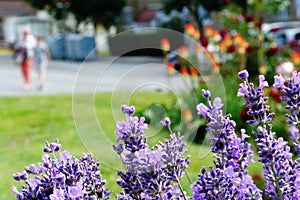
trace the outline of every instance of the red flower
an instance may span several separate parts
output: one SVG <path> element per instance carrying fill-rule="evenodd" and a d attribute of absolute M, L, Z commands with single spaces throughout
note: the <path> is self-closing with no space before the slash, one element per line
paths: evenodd
<path fill-rule="evenodd" d="M 227 52 L 230 53 L 232 53 L 236 51 L 236 46 L 232 44 L 233 45 L 231 45 L 227 48 Z"/>
<path fill-rule="evenodd" d="M 280 97 L 282 95 L 277 89 L 273 88 L 272 88 L 269 93 L 269 94 L 275 102 L 280 103 L 281 102 Z"/>
<path fill-rule="evenodd" d="M 200 44 L 204 47 L 207 47 L 209 42 L 209 39 L 207 37 L 203 37 L 200 42 L 202 43 Z"/>
<path fill-rule="evenodd" d="M 220 37 L 221 36 L 224 40 L 225 35 L 226 36 L 228 32 L 226 29 L 223 29 L 219 30 Z"/>
<path fill-rule="evenodd" d="M 270 31 L 274 33 L 278 32 L 280 29 L 281 28 L 272 28 Z"/>
<path fill-rule="evenodd" d="M 246 52 L 251 54 L 252 53 L 254 52 L 254 47 L 249 45 L 246 49 Z"/>
<path fill-rule="evenodd" d="M 255 172 L 252 176 L 253 180 L 255 181 L 259 181 L 263 180 L 262 175 L 259 173 Z"/>
<path fill-rule="evenodd" d="M 289 43 L 290 46 L 293 47 L 297 47 L 299 45 L 297 40 L 291 40 Z"/>
<path fill-rule="evenodd" d="M 246 13 L 243 13 L 241 14 L 245 21 L 246 21 L 247 15 Z"/>
<path fill-rule="evenodd" d="M 247 114 L 247 113 L 249 109 L 250 108 L 243 108 L 243 109 L 240 114 L 240 118 L 243 119 L 241 120 L 245 122 L 252 119 L 252 117 Z"/>
<path fill-rule="evenodd" d="M 272 56 L 276 54 L 280 51 L 280 48 L 278 47 L 272 47 L 274 48 L 270 48 L 266 53 L 267 56 Z"/>
<path fill-rule="evenodd" d="M 255 19 L 255 17 L 253 16 L 247 16 L 246 18 L 246 22 L 253 22 Z"/>

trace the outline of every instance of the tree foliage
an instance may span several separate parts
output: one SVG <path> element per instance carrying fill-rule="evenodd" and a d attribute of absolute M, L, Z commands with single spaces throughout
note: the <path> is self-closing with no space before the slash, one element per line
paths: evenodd
<path fill-rule="evenodd" d="M 125 6 L 125 0 L 87 0 L 83 2 L 82 0 L 70 0 L 71 4 L 69 5 L 71 5 L 70 9 L 75 15 L 78 21 L 92 20 L 95 24 L 102 24 L 105 28 L 109 28 L 112 25 L 117 23 L 123 7 Z"/>
<path fill-rule="evenodd" d="M 111 25 L 116 24 L 121 13 L 122 9 L 125 5 L 125 0 L 84 0 L 86 1 L 78 0 L 42 0 L 44 1 L 38 0 L 23 0 L 32 6 L 33 8 L 40 9 L 48 8 L 50 13 L 60 20 L 61 16 L 61 8 L 59 8 L 58 3 L 69 3 L 68 11 L 74 14 L 78 22 L 87 21 L 91 21 L 95 24 L 102 24 L 105 28 L 109 28 Z"/>

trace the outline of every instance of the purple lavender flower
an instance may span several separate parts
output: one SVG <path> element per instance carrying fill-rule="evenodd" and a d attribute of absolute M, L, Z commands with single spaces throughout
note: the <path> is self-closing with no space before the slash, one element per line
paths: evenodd
<path fill-rule="evenodd" d="M 281 138 L 276 139 L 275 134 L 272 130 L 272 126 L 270 123 L 274 115 L 273 113 L 269 113 L 269 107 L 267 104 L 267 99 L 264 95 L 263 88 L 268 85 L 263 76 L 259 76 L 259 86 L 256 90 L 253 83 L 249 83 L 247 79 L 242 83 L 237 96 L 243 96 L 246 100 L 245 107 L 249 108 L 248 115 L 252 116 L 253 120 L 247 122 L 258 127 L 253 132 L 256 137 L 257 146 L 259 147 L 258 156 L 259 154 L 259 162 L 263 163 L 264 171 L 264 175 L 266 182 L 266 194 L 275 199 L 300 199 L 300 193 L 298 177 L 300 173 L 299 164 L 293 161 L 291 152 L 285 141 Z M 279 87 L 283 87 L 284 85 L 283 79 L 279 76 L 276 76 L 274 86 Z"/>
<path fill-rule="evenodd" d="M 237 96 L 241 96 L 245 98 L 246 102 L 242 105 L 245 107 L 249 108 L 248 112 L 247 113 L 249 116 L 253 118 L 253 119 L 247 121 L 247 123 L 255 126 L 259 124 L 267 124 L 271 121 L 274 116 L 274 113 L 270 113 L 270 106 L 266 104 L 268 98 L 263 96 L 263 91 L 264 87 L 268 86 L 268 84 L 265 80 L 264 76 L 260 74 L 259 79 L 259 86 L 257 90 L 254 88 L 254 84 L 248 82 L 247 77 L 244 82 L 240 84 L 240 88 L 239 88 Z"/>
<path fill-rule="evenodd" d="M 229 115 L 223 116 L 221 108 L 222 109 L 223 104 L 220 98 L 216 98 L 212 103 L 209 99 L 209 95 L 205 95 L 203 91 L 203 95 L 208 101 L 208 107 L 201 103 L 197 106 L 200 115 L 202 115 L 208 122 L 206 130 L 209 132 L 211 138 L 212 150 L 216 159 L 214 162 L 215 168 L 211 167 L 207 170 L 203 167 L 198 180 L 191 185 L 193 193 L 193 199 L 199 200 L 202 199 L 262 199 L 261 191 L 255 186 L 251 177 L 248 173 L 247 168 L 252 161 L 253 152 L 250 147 L 250 144 L 244 141 L 247 137 L 244 130 L 242 130 L 242 138 L 238 138 L 234 131 L 235 123 L 231 120 Z"/>
<path fill-rule="evenodd" d="M 291 128 L 289 129 L 290 135 L 291 133 L 291 138 L 294 142 L 295 148 L 300 156 L 299 146 L 300 148 L 300 133 L 299 128 L 300 120 L 299 122 L 300 116 L 300 72 L 298 72 L 294 71 L 291 78 L 289 78 L 285 81 L 281 75 L 278 76 L 278 75 L 274 77 L 274 87 L 279 89 L 282 95 L 280 99 L 286 103 L 286 108 L 289 112 L 289 114 L 286 114 L 287 120 L 287 124 L 291 124 Z"/>
<path fill-rule="evenodd" d="M 116 199 L 170 199 L 174 198 L 179 199 L 186 199 L 185 194 L 180 186 L 179 181 L 183 176 L 186 168 L 189 163 L 188 159 L 183 156 L 186 152 L 183 140 L 179 133 L 177 134 L 173 133 L 170 128 L 171 121 L 167 117 L 162 123 L 162 125 L 167 126 L 171 132 L 170 139 L 159 143 L 151 149 L 146 143 L 146 137 L 143 131 L 146 126 L 143 118 L 139 119 L 136 117 L 129 116 L 127 122 L 118 122 L 116 132 L 119 136 L 117 142 L 122 140 L 126 146 L 121 152 L 120 143 L 118 146 L 114 145 L 112 146 L 120 156 L 127 172 L 118 172 L 119 179 L 117 180 L 117 184 L 124 190 L 118 195 L 116 195 Z M 129 140 L 130 136 L 135 136 L 130 139 Z M 138 146 L 137 144 L 144 144 Z"/>
<path fill-rule="evenodd" d="M 125 146 L 124 148 L 132 152 L 139 151 L 137 150 L 141 149 L 145 148 L 146 144 L 146 138 L 144 134 L 144 129 L 148 128 L 148 124 L 144 123 L 145 119 L 146 118 L 142 117 L 141 118 L 129 116 L 126 123 L 124 120 L 117 123 L 117 128 L 115 132 L 118 136 L 116 142 L 123 141 Z M 135 112 L 130 112 L 136 109 L 132 106 L 128 106 L 124 105 L 121 108 L 124 113 L 129 115 L 128 113 L 134 114 L 133 113 Z M 129 110 L 131 111 L 129 112 L 126 111 Z"/>
<path fill-rule="evenodd" d="M 23 173 L 17 173 L 13 175 L 14 179 L 18 181 L 24 180 L 26 185 L 23 185 L 21 191 L 19 192 L 16 187 L 13 187 L 13 193 L 19 200 L 34 199 L 53 200 L 64 199 L 68 200 L 75 199 L 109 199 L 111 193 L 108 189 L 104 187 L 105 183 L 101 176 L 99 169 L 100 163 L 94 160 L 92 154 L 84 155 L 79 159 L 78 159 L 73 156 L 67 151 L 63 151 L 58 158 L 54 155 L 61 147 L 57 139 L 55 142 L 50 144 L 46 141 L 46 152 L 53 153 L 53 159 L 48 153 L 42 156 L 43 161 L 39 163 L 39 168 L 36 168 L 34 164 L 28 165 Z"/>

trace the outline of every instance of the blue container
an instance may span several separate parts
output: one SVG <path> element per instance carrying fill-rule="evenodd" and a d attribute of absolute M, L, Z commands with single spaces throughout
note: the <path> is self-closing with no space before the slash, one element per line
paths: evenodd
<path fill-rule="evenodd" d="M 65 54 L 64 45 L 65 47 L 64 42 L 65 44 L 64 37 L 61 35 L 57 35 L 49 38 L 49 50 L 51 55 L 51 59 L 61 59 L 65 58 Z"/>
<path fill-rule="evenodd" d="M 95 48 L 96 46 L 94 37 L 89 37 L 76 34 L 70 34 L 66 36 L 58 35 L 54 36 L 49 39 L 49 48 L 51 56 L 51 58 L 56 59 L 66 59 L 76 61 L 82 61 L 86 59 L 95 59 L 96 57 L 96 50 Z"/>

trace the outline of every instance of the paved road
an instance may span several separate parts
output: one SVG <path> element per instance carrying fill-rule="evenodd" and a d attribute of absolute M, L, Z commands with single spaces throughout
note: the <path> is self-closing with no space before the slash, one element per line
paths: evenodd
<path fill-rule="evenodd" d="M 43 91 L 38 90 L 38 83 L 37 74 L 35 70 L 32 71 L 32 85 L 30 91 L 25 91 L 22 86 L 23 85 L 23 81 L 19 67 L 14 63 L 10 55 L 0 55 L 0 96 L 44 95 L 79 92 L 84 93 L 114 91 L 128 91 L 145 90 L 174 91 L 183 90 L 189 88 L 188 82 L 181 75 L 176 75 L 171 77 L 167 75 L 165 66 L 162 63 L 162 58 L 142 57 L 100 58 L 83 62 L 64 61 L 52 60 L 47 71 L 47 89 Z"/>

